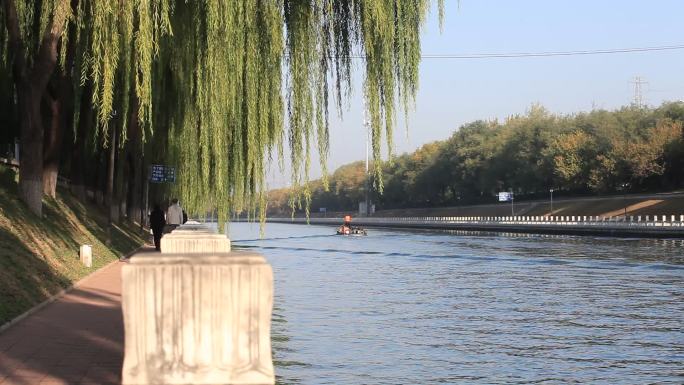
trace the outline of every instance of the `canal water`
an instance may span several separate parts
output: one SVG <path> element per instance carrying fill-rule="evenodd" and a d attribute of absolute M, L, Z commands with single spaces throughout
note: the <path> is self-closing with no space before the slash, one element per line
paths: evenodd
<path fill-rule="evenodd" d="M 653 240 L 580 237 L 370 229 L 367 237 L 334 236 L 335 227 L 276 224 L 268 224 L 263 239 L 259 239 L 259 224 L 233 223 L 228 229 L 235 248 L 249 248 L 265 255 L 275 270 L 275 306 L 272 326 L 274 359 L 279 384 L 504 384 L 531 383 L 684 384 L 684 245 L 682 240 Z"/>

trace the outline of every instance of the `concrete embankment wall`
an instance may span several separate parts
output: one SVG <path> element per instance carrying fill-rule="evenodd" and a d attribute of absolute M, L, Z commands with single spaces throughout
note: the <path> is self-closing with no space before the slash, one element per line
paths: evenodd
<path fill-rule="evenodd" d="M 576 216 L 547 217 L 539 216 L 495 217 L 445 217 L 355 218 L 353 224 L 357 226 L 374 227 L 481 231 L 493 232 L 588 235 L 624 237 L 675 238 L 684 238 L 684 215 L 675 216 L 662 216 L 654 217 L 614 217 Z M 341 218 L 311 218 L 309 223 L 314 224 L 337 226 L 341 224 Z M 305 224 L 306 220 L 302 218 L 269 218 L 267 222 Z"/>
<path fill-rule="evenodd" d="M 614 216 L 623 215 L 644 216 L 679 214 L 684 212 L 684 192 L 671 192 L 669 193 L 647 194 L 634 194 L 600 197 L 554 198 L 552 211 L 550 199 L 514 202 L 514 215 L 511 211 L 511 204 L 494 202 L 490 204 L 470 205 L 428 208 L 410 208 L 379 210 L 374 215 L 378 217 L 405 217 L 428 216 L 505 216 L 509 215 L 548 216 L 576 215 L 597 216 Z M 355 212 L 330 212 L 323 214 L 318 212 L 318 207 L 312 207 L 312 217 L 340 217 L 348 213 L 353 215 Z M 296 216 L 304 216 L 302 212 Z"/>

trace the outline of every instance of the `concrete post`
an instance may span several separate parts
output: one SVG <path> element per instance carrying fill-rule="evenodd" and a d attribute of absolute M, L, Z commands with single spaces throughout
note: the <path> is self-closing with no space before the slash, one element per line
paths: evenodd
<path fill-rule="evenodd" d="M 92 250 L 91 245 L 81 245 L 80 247 L 79 254 L 80 260 L 85 266 L 89 268 L 92 267 Z"/>
<path fill-rule="evenodd" d="M 204 252 L 219 253 L 225 253 L 230 252 L 231 248 L 230 241 L 224 234 L 218 234 L 202 224 L 186 224 L 178 227 L 170 233 L 163 236 L 161 240 L 161 249 L 162 253 L 200 253 Z"/>
<path fill-rule="evenodd" d="M 125 332 L 125 354 L 122 377 L 123 385 L 180 384 L 275 384 L 271 352 L 270 325 L 273 302 L 273 271 L 261 255 L 250 252 L 228 253 L 165 254 L 153 253 L 141 253 L 134 255 L 122 270 L 122 304 Z"/>
<path fill-rule="evenodd" d="M 177 234 L 173 232 L 162 237 L 161 242 L 161 249 L 162 253 L 191 253 L 214 252 L 225 253 L 230 252 L 231 248 L 230 240 L 224 234 L 199 234 L 195 235 L 189 234 Z"/>

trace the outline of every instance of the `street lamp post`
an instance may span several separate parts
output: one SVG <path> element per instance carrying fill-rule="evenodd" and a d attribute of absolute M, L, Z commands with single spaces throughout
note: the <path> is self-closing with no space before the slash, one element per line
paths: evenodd
<path fill-rule="evenodd" d="M 371 137 L 370 121 L 369 121 L 367 113 L 367 101 L 364 96 L 364 128 L 366 131 L 366 149 L 365 172 L 365 216 L 370 216 L 370 196 L 369 194 L 371 185 L 370 181 L 369 164 L 369 152 Z"/>
<path fill-rule="evenodd" d="M 553 214 L 553 195 L 554 189 L 552 188 L 549 190 L 550 194 L 550 214 Z"/>
<path fill-rule="evenodd" d="M 511 216 L 514 216 L 514 198 L 513 191 L 511 188 L 510 192 L 511 206 Z"/>
<path fill-rule="evenodd" d="M 627 183 L 623 183 L 621 184 L 622 190 L 622 194 L 624 210 L 624 217 L 626 221 L 627 215 L 627 210 L 626 193 L 626 189 L 628 185 Z"/>

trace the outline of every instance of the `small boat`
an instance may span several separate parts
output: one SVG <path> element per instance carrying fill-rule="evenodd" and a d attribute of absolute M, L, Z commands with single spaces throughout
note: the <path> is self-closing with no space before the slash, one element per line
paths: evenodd
<path fill-rule="evenodd" d="M 368 234 L 365 229 L 358 227 L 354 227 L 350 224 L 352 219 L 350 215 L 345 215 L 344 219 L 344 223 L 337 230 L 337 235 L 356 236 L 364 236 Z"/>
<path fill-rule="evenodd" d="M 359 227 L 351 227 L 341 226 L 341 227 L 337 229 L 337 235 L 356 236 L 366 236 L 368 232 L 364 229 Z"/>

